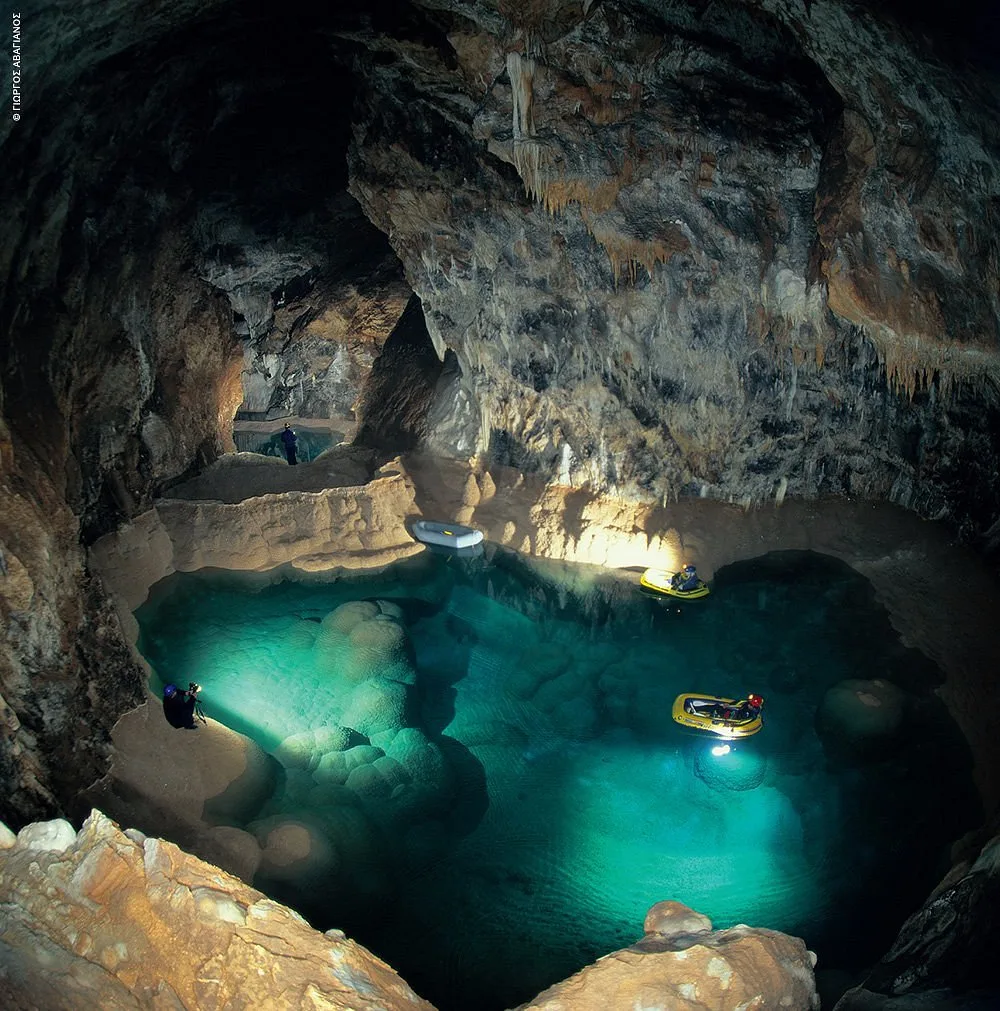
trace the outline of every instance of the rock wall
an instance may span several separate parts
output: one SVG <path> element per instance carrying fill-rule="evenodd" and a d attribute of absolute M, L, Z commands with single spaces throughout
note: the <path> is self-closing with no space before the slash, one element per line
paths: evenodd
<path fill-rule="evenodd" d="M 412 294 L 402 277 L 401 265 L 388 247 L 385 237 L 364 218 L 356 202 L 342 191 L 324 196 L 324 214 L 289 222 L 278 237 L 233 199 L 199 209 L 194 229 L 199 249 L 198 276 L 227 298 L 232 314 L 232 331 L 244 344 L 237 417 L 262 420 L 294 416 L 350 421 L 373 366 Z"/>
<path fill-rule="evenodd" d="M 46 0 L 31 15 L 31 78 L 20 120 L 0 119 L 0 146 L 9 169 L 0 182 L 0 390 L 0 768 L 7 784 L 0 811 L 15 824 L 60 810 L 106 765 L 109 726 L 140 698 L 140 672 L 81 547 L 149 510 L 158 491 L 205 468 L 227 448 L 234 412 L 342 411 L 355 402 L 387 329 L 411 288 L 419 293 L 442 368 L 421 431 L 430 447 L 464 458 L 479 453 L 562 487 L 552 498 L 539 491 L 537 517 L 491 519 L 491 536 L 519 548 L 609 562 L 646 549 L 663 503 L 698 495 L 745 503 L 830 493 L 886 499 L 954 521 L 965 536 L 998 540 L 997 278 L 997 118 L 995 96 L 970 67 L 960 77 L 883 19 L 828 0 L 713 4 L 444 0 L 323 12 L 261 5 L 247 18 L 231 1 L 80 5 Z M 627 492 L 645 510 L 641 526 L 620 510 L 614 540 L 602 535 L 586 486 Z M 366 551 L 363 511 L 326 523 L 310 500 L 309 553 L 334 529 Z M 264 564 L 300 557 L 277 522 L 253 547 Z M 402 261 L 406 278 L 341 196 L 346 184 Z M 915 565 L 879 555 L 885 595 L 906 596 L 892 581 Z M 176 516 L 234 522 L 242 513 L 187 503 Z M 990 740 L 967 699 L 963 726 L 984 749 Z M 249 60 L 260 52 L 296 53 L 294 60 Z M 354 119 L 349 168 L 343 165 L 349 117 Z M 979 769 L 984 796 L 997 775 Z M 296 510 L 269 505 L 285 524 Z"/>
<path fill-rule="evenodd" d="M 351 191 L 391 241 L 422 301 L 436 346 L 456 352 L 464 380 L 442 394 L 475 402 L 478 448 L 498 462 L 581 485 L 628 489 L 665 501 L 691 492 L 737 502 L 834 493 L 894 501 L 929 515 L 948 515 L 976 537 L 996 523 L 998 415 L 997 209 L 1000 190 L 996 96 L 971 68 L 963 79 L 929 56 L 899 27 L 832 2 L 743 4 L 499 4 L 462 0 L 417 0 L 430 13 L 419 40 L 386 30 L 363 69 L 369 81 L 350 155 Z M 430 444 L 445 451 L 454 433 L 444 431 Z"/>
<path fill-rule="evenodd" d="M 83 780 L 101 775 L 109 753 L 111 727 L 121 710 L 138 703 L 142 696 L 141 671 L 121 638 L 117 618 L 100 585 L 86 570 L 84 555 L 78 544 L 78 521 L 46 475 L 33 469 L 24 480 L 5 469 L 0 479 L 0 697 L 0 775 L 5 783 L 0 807 L 6 818 L 18 824 L 63 808 Z"/>
<path fill-rule="evenodd" d="M 964 841 L 957 849 L 955 864 L 923 906 L 904 923 L 892 948 L 860 985 L 851 989 L 837 1002 L 834 1011 L 902 1011 L 919 1006 L 939 1011 L 989 1011 L 1000 1003 L 1000 992 L 993 963 L 996 925 L 995 910 L 1000 899 L 1000 837 L 987 831 Z"/>

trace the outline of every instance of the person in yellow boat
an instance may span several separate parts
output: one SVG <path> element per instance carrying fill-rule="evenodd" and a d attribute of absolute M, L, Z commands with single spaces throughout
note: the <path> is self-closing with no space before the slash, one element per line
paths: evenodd
<path fill-rule="evenodd" d="M 686 592 L 696 589 L 700 582 L 694 565 L 688 564 L 679 572 L 674 574 L 671 578 L 671 588 L 677 591 Z"/>
<path fill-rule="evenodd" d="M 760 714 L 763 704 L 763 698 L 757 694 L 751 693 L 746 699 L 731 703 L 718 703 L 712 709 L 712 718 L 738 722 L 745 722 L 756 718 Z"/>
<path fill-rule="evenodd" d="M 745 720 L 755 719 L 760 714 L 764 701 L 762 697 L 751 692 L 746 699 L 739 702 L 736 707 L 735 714 L 735 718 L 742 721 Z"/>

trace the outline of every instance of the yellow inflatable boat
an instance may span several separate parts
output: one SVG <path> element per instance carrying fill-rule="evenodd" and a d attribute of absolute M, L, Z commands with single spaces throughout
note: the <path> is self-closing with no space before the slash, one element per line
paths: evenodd
<path fill-rule="evenodd" d="M 745 700 L 740 700 L 690 693 L 677 696 L 672 708 L 672 718 L 680 725 L 706 732 L 728 739 L 739 739 L 752 736 L 762 729 L 763 724 L 761 714 L 763 700 L 760 696 L 752 694 Z"/>
<path fill-rule="evenodd" d="M 654 593 L 682 599 L 698 599 L 709 595 L 710 590 L 707 584 L 700 580 L 695 588 L 689 591 L 682 591 L 673 588 L 671 584 L 673 573 L 663 569 L 647 568 L 640 577 L 640 585 L 645 589 Z"/>

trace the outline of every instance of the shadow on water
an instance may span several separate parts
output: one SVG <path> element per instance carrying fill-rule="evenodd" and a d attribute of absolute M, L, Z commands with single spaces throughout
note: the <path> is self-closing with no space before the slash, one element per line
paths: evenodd
<path fill-rule="evenodd" d="M 208 713 L 272 749 L 285 737 L 332 718 L 322 707 L 324 678 L 311 670 L 309 650 L 288 644 L 314 642 L 318 622 L 345 601 L 390 599 L 403 611 L 416 671 L 414 718 L 443 754 L 454 788 L 445 804 L 425 797 L 409 822 L 385 821 L 373 852 L 358 858 L 381 872 L 365 902 L 315 901 L 306 912 L 318 927 L 339 926 L 388 961 L 420 993 L 444 1011 L 514 1007 L 598 957 L 639 939 L 647 907 L 672 897 L 710 916 L 718 928 L 742 922 L 795 933 L 818 953 L 820 968 L 857 969 L 885 952 L 902 920 L 921 903 L 944 869 L 949 844 L 979 820 L 968 749 L 933 690 L 943 678 L 926 657 L 901 643 L 867 581 L 841 562 L 810 553 L 784 551 L 720 570 L 709 598 L 681 604 L 648 596 L 606 574 L 572 577 L 573 567 L 545 569 L 492 546 L 470 557 L 425 552 L 382 573 L 308 585 L 285 582 L 243 591 L 230 577 L 174 577 L 140 609 L 141 647 L 162 680 L 200 680 Z M 684 733 L 670 718 L 672 701 L 682 690 L 741 697 L 754 690 L 765 697 L 764 730 L 724 755 L 712 755 L 710 741 Z M 891 690 L 898 721 L 876 738 L 831 720 L 832 699 Z M 302 892 L 270 881 L 275 896 L 302 906 Z"/>

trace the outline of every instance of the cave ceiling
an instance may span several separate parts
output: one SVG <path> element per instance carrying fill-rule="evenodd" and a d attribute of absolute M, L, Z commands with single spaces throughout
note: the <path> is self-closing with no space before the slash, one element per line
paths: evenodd
<path fill-rule="evenodd" d="M 460 457 L 479 455 L 582 483 L 665 500 L 689 492 L 754 503 L 781 494 L 852 494 L 892 500 L 984 535 L 996 520 L 998 269 L 997 99 L 981 8 L 967 4 L 949 19 L 933 8 L 771 1 L 713 3 L 424 0 L 327 11 L 314 4 L 204 3 L 74 5 L 54 0 L 25 13 L 25 115 L 0 127 L 6 157 L 3 328 L 5 442 L 51 463 L 48 475 L 92 537 L 231 445 L 232 416 L 345 416 L 365 403 L 364 383 L 411 291 L 418 295 L 437 358 L 453 353 L 429 404 L 407 441 Z"/>

